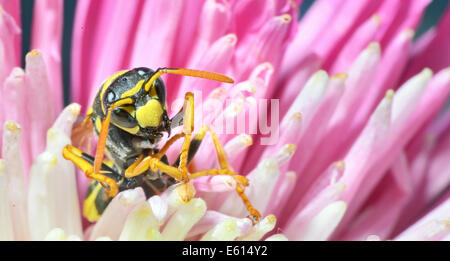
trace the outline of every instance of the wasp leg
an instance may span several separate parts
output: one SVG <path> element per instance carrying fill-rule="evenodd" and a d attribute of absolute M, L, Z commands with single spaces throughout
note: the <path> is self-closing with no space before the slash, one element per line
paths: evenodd
<path fill-rule="evenodd" d="M 94 167 L 88 160 L 83 157 L 83 152 L 77 148 L 71 145 L 66 145 L 63 150 L 63 157 L 68 160 L 70 160 L 79 168 L 84 172 L 87 178 L 96 180 L 100 182 L 106 188 L 105 183 L 109 189 L 108 194 L 112 197 L 116 195 L 118 191 L 118 186 L 115 180 L 103 174 L 109 171 L 101 171 L 103 170 L 94 171 Z"/>
<path fill-rule="evenodd" d="M 180 161 L 178 167 L 183 173 L 185 182 L 189 181 L 188 174 L 187 166 L 188 160 L 188 155 L 191 139 L 192 133 L 194 129 L 194 97 L 193 93 L 189 92 L 185 96 L 184 111 L 183 128 L 183 132 L 185 136 L 180 155 Z"/>
<path fill-rule="evenodd" d="M 259 212 L 255 209 L 244 192 L 246 187 L 248 186 L 248 179 L 243 176 L 233 172 L 228 162 L 224 149 L 216 135 L 209 127 L 205 126 L 205 129 L 210 132 L 214 145 L 216 153 L 217 158 L 219 163 L 220 169 L 213 169 L 205 170 L 193 173 L 189 177 L 190 179 L 194 179 L 199 177 L 213 175 L 227 175 L 232 176 L 236 183 L 236 191 L 241 198 L 248 211 L 249 212 L 254 223 L 259 221 L 261 216 Z"/>
<path fill-rule="evenodd" d="M 185 100 L 183 108 L 184 113 L 183 126 L 183 132 L 172 137 L 163 147 L 160 152 L 154 155 L 151 155 L 145 158 L 135 167 L 126 172 L 126 177 L 128 178 L 139 175 L 149 169 L 149 168 L 155 171 L 159 170 L 171 176 L 177 180 L 185 183 L 189 182 L 187 166 L 188 154 L 192 132 L 194 128 L 194 97 L 192 93 L 188 92 L 185 96 Z M 184 141 L 182 147 L 180 155 L 180 163 L 177 168 L 168 165 L 160 161 L 160 159 L 171 145 L 178 139 L 184 137 Z"/>

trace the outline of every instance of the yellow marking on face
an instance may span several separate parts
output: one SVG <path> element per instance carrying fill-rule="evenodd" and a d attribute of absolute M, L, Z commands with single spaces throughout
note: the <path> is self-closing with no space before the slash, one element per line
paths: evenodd
<path fill-rule="evenodd" d="M 152 85 L 149 92 L 150 97 L 155 98 L 159 98 L 157 92 L 156 93 L 156 89 L 155 85 Z"/>
<path fill-rule="evenodd" d="M 102 188 L 101 184 L 98 183 L 94 189 L 88 196 L 84 201 L 83 208 L 83 214 L 90 222 L 94 222 L 98 220 L 101 216 L 98 211 L 96 207 L 95 201 L 97 196 Z"/>
<path fill-rule="evenodd" d="M 102 123 L 100 118 L 96 118 L 95 123 L 95 127 L 98 132 L 102 131 L 101 130 Z"/>
<path fill-rule="evenodd" d="M 91 116 L 93 113 L 93 107 L 90 107 L 87 112 L 86 115 L 87 116 Z"/>
<path fill-rule="evenodd" d="M 124 106 L 120 108 L 124 110 L 133 117 L 135 117 L 135 107 L 133 106 Z"/>
<path fill-rule="evenodd" d="M 145 81 L 146 80 L 141 80 L 139 81 L 138 81 L 136 85 L 131 89 L 122 93 L 121 98 L 124 98 L 129 97 L 135 94 L 142 88 L 143 84 Z"/>
<path fill-rule="evenodd" d="M 114 74 L 105 80 L 105 81 L 102 85 L 102 87 L 100 95 L 100 98 L 103 102 L 103 98 L 106 91 L 112 82 L 122 75 L 129 71 L 127 70 L 123 70 Z M 105 109 L 102 101 L 102 107 L 103 113 L 107 113 L 105 111 Z"/>
<path fill-rule="evenodd" d="M 158 127 L 161 122 L 162 117 L 164 110 L 159 101 L 155 99 L 151 99 L 143 106 L 137 109 L 136 114 L 136 118 L 140 126 L 145 128 L 146 127 Z"/>
<path fill-rule="evenodd" d="M 140 127 L 138 126 L 132 127 L 134 128 L 129 128 L 117 125 L 116 126 L 125 131 L 131 134 L 137 134 L 139 131 Z"/>

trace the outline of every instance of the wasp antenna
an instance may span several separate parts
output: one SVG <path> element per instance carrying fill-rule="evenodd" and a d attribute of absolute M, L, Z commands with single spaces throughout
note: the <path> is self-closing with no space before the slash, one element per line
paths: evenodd
<path fill-rule="evenodd" d="M 148 82 L 145 85 L 145 91 L 149 91 L 154 82 L 159 77 L 164 74 L 174 74 L 188 76 L 201 78 L 218 81 L 228 83 L 234 83 L 234 80 L 227 76 L 217 73 L 199 70 L 188 69 L 178 68 L 158 68 Z"/>

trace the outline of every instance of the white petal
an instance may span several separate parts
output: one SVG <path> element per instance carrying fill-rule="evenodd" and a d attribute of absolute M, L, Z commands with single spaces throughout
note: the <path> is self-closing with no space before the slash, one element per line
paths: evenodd
<path fill-rule="evenodd" d="M 205 213 L 206 209 L 206 205 L 203 200 L 198 198 L 194 198 L 189 202 L 179 206 L 176 211 L 166 224 L 165 228 L 162 232 L 163 240 L 174 240 L 179 241 L 184 239 L 189 231 L 195 223 L 197 223 L 200 219 Z"/>
<path fill-rule="evenodd" d="M 5 171 L 5 164 L 3 159 L 0 159 L 0 232 L 0 241 L 5 241 L 3 240 L 9 241 L 14 240 L 13 224 L 11 218 L 11 214 L 9 206 L 8 184 L 8 180 Z"/>
<path fill-rule="evenodd" d="M 25 180 L 21 157 L 19 149 L 20 145 L 21 130 L 19 126 L 9 120 L 4 125 L 2 154 L 5 160 L 5 172 L 8 178 L 9 196 L 11 211 L 11 217 L 13 221 L 15 240 L 30 240 L 28 221 L 27 198 L 27 191 L 25 185 Z"/>
<path fill-rule="evenodd" d="M 257 241 L 261 239 L 264 235 L 274 229 L 276 222 L 276 218 L 274 215 L 270 215 L 259 221 L 256 225 L 253 226 L 249 232 L 245 235 L 239 238 L 238 239 L 238 240 L 245 241 Z"/>
<path fill-rule="evenodd" d="M 140 204 L 131 212 L 126 221 L 125 225 L 121 234 L 119 240 L 123 241 L 150 240 L 161 240 L 161 235 L 159 231 L 159 226 L 160 222 L 156 219 L 152 212 L 150 205 L 145 201 Z"/>
<path fill-rule="evenodd" d="M 337 201 L 332 203 L 327 206 L 316 216 L 312 219 L 310 224 L 306 227 L 306 231 L 303 231 L 301 236 L 295 240 L 325 240 L 329 237 L 340 222 L 345 213 L 347 206 L 346 202 L 341 201 Z"/>
<path fill-rule="evenodd" d="M 415 107 L 415 106 L 420 99 L 429 81 L 433 75 L 433 73 L 430 69 L 426 68 L 410 79 L 399 88 L 396 93 L 393 100 L 392 109 L 391 122 L 394 122 L 400 119 L 406 120 L 409 115 Z"/>
<path fill-rule="evenodd" d="M 285 235 L 281 234 L 275 234 L 271 236 L 266 239 L 265 241 L 288 241 L 288 239 Z"/>
<path fill-rule="evenodd" d="M 201 239 L 203 241 L 228 241 L 233 240 L 241 234 L 241 232 L 237 224 L 236 220 L 230 219 L 226 219 L 217 225 L 212 229 L 205 234 Z"/>
<path fill-rule="evenodd" d="M 114 240 L 118 240 L 120 235 L 122 231 L 128 215 L 136 206 L 140 204 L 146 200 L 144 192 L 141 187 L 137 187 L 137 188 L 130 190 L 123 191 L 114 197 L 107 207 L 98 221 L 95 225 L 90 236 L 90 240 L 94 240 L 100 237 L 108 237 Z"/>

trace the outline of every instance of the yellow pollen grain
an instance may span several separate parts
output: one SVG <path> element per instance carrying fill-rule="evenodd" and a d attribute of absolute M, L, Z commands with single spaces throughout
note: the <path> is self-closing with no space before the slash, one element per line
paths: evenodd
<path fill-rule="evenodd" d="M 296 150 L 296 146 L 293 144 L 288 144 L 284 146 L 285 153 L 286 151 L 289 155 L 293 155 L 294 154 Z"/>
<path fill-rule="evenodd" d="M 227 178 L 226 185 L 231 188 L 234 187 L 235 183 L 235 182 L 233 178 L 229 178 L 228 180 Z"/>
<path fill-rule="evenodd" d="M 444 224 L 446 228 L 450 227 L 450 219 L 447 218 L 441 221 L 444 223 Z"/>
<path fill-rule="evenodd" d="M 276 219 L 275 215 L 271 214 L 268 216 L 267 217 L 267 221 L 271 224 L 272 224 L 276 223 L 277 219 Z"/>
<path fill-rule="evenodd" d="M 334 164 L 334 167 L 339 171 L 341 172 L 344 171 L 345 167 L 345 165 L 344 161 L 340 160 L 338 162 L 337 160 Z"/>
<path fill-rule="evenodd" d="M 404 35 L 408 38 L 411 39 L 415 36 L 415 31 L 412 29 L 406 29 L 401 33 Z"/>
<path fill-rule="evenodd" d="M 2 159 L 0 159 L 0 175 L 4 175 L 5 173 L 5 161 Z"/>
<path fill-rule="evenodd" d="M 237 42 L 238 39 L 236 34 L 231 33 L 231 34 L 226 35 L 226 39 L 227 43 L 231 46 L 235 46 Z"/>
<path fill-rule="evenodd" d="M 345 73 L 339 73 L 332 76 L 332 78 L 337 79 L 344 79 L 348 78 L 348 74 L 344 72 Z"/>
<path fill-rule="evenodd" d="M 4 11 L 3 7 L 4 6 L 0 5 L 0 15 L 3 15 Z"/>
<path fill-rule="evenodd" d="M 48 163 L 50 166 L 55 167 L 58 163 L 57 156 L 53 154 L 49 162 Z"/>
<path fill-rule="evenodd" d="M 72 114 L 74 115 L 78 115 L 80 112 L 81 106 L 78 104 L 73 104 L 71 105 L 70 105 L 69 109 Z"/>
<path fill-rule="evenodd" d="M 225 221 L 224 223 L 225 223 L 224 227 L 225 231 L 229 233 L 235 231 L 237 229 L 237 225 L 234 221 L 230 219 L 230 220 Z"/>
<path fill-rule="evenodd" d="M 282 22 L 285 24 L 287 24 L 291 22 L 292 20 L 292 16 L 289 14 L 283 14 L 282 16 L 281 14 L 281 18 L 280 16 Z"/>
<path fill-rule="evenodd" d="M 40 55 L 40 51 L 36 49 L 34 49 L 27 54 L 33 57 L 37 57 L 36 56 Z"/>
<path fill-rule="evenodd" d="M 292 115 L 292 117 L 293 119 L 299 121 L 297 122 L 301 122 L 302 118 L 302 114 L 299 112 L 295 113 Z"/>
<path fill-rule="evenodd" d="M 261 64 L 261 66 L 266 67 L 267 70 L 269 70 L 269 72 L 273 72 L 274 68 L 272 64 L 272 63 L 269 62 L 265 62 Z"/>
<path fill-rule="evenodd" d="M 367 50 L 369 50 L 373 51 L 381 49 L 380 46 L 381 45 L 377 42 L 373 42 L 369 43 L 369 44 L 367 48 Z"/>
<path fill-rule="evenodd" d="M 249 135 L 242 135 L 242 143 L 246 146 L 251 146 L 253 144 L 253 140 L 251 136 Z"/>
<path fill-rule="evenodd" d="M 434 74 L 434 72 L 429 68 L 427 67 L 423 69 L 420 74 L 429 74 L 431 78 Z"/>
<path fill-rule="evenodd" d="M 150 227 L 146 232 L 146 236 L 145 236 L 147 240 L 149 240 L 153 239 L 158 238 L 159 234 L 160 234 L 158 230 L 153 227 Z"/>
<path fill-rule="evenodd" d="M 385 97 L 388 99 L 392 99 L 395 93 L 396 92 L 392 89 L 389 89 L 386 93 Z"/>
<path fill-rule="evenodd" d="M 56 137 L 56 132 L 54 128 L 49 128 L 51 129 L 48 129 L 47 133 L 47 137 L 50 139 L 54 139 L 55 135 Z"/>
<path fill-rule="evenodd" d="M 380 24 L 381 23 L 381 19 L 379 15 L 378 14 L 374 14 L 371 18 L 375 23 Z"/>
<path fill-rule="evenodd" d="M 343 192 L 346 188 L 346 184 L 342 182 L 338 182 L 333 185 L 335 186 L 337 191 L 339 194 Z"/>
<path fill-rule="evenodd" d="M 9 131 L 10 130 L 12 132 L 20 131 L 20 126 L 19 126 L 15 123 L 11 121 L 7 121 L 5 124 Z"/>
<path fill-rule="evenodd" d="M 149 215 L 152 215 L 152 213 L 149 208 L 147 208 L 143 207 L 139 209 L 137 213 L 137 216 L 140 218 L 145 218 Z"/>

